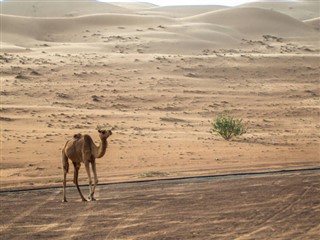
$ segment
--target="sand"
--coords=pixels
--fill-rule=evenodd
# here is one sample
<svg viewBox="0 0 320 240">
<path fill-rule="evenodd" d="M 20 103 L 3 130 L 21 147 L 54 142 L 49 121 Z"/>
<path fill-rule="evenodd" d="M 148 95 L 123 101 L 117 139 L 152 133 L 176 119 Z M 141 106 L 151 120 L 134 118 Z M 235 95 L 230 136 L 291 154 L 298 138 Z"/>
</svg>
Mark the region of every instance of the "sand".
<svg viewBox="0 0 320 240">
<path fill-rule="evenodd" d="M 316 17 L 318 18 L 314 18 L 307 20 L 305 20 L 304 23 L 310 26 L 315 30 L 320 31 L 320 17 Z"/>
<path fill-rule="evenodd" d="M 260 1 L 252 2 L 241 5 L 243 7 L 256 7 L 266 9 L 286 14 L 300 20 L 305 20 L 317 17 L 319 16 L 320 3 L 319 1 L 311 0 L 288 1 L 272 1 L 262 0 Z"/>
<path fill-rule="evenodd" d="M 219 178 L 208 180 L 201 179 L 189 181 L 157 182 L 134 184 L 120 184 L 97 187 L 97 201 L 81 203 L 76 188 L 68 189 L 69 203 L 61 203 L 61 189 L 51 189 L 0 194 L 1 208 L 0 230 L 3 240 L 12 239 L 93 239 L 103 240 L 124 239 L 154 240 L 161 239 L 266 239 L 319 239 L 319 203 L 320 199 L 319 176 L 320 171 L 279 175 L 271 175 L 251 177 Z"/>
<path fill-rule="evenodd" d="M 75 133 L 90 134 L 98 144 L 97 124 L 114 129 L 106 155 L 97 161 L 99 182 L 110 182 L 154 178 L 164 178 L 224 173 L 320 167 L 319 153 L 319 31 L 315 27 L 319 17 L 319 13 L 312 2 L 302 2 L 304 8 L 295 8 L 296 15 L 277 10 L 275 2 L 273 10 L 248 6 L 230 8 L 216 7 L 159 7 L 148 4 L 113 5 L 89 1 L 79 4 L 72 1 L 58 3 L 25 1 L 23 6 L 13 0 L 1 3 L 1 102 L 1 189 L 61 185 L 62 176 L 61 159 L 61 150 L 66 140 L 71 138 Z M 210 122 L 223 111 L 242 119 L 248 126 L 248 133 L 229 142 L 210 133 Z M 87 183 L 85 171 L 80 169 L 80 183 Z M 72 184 L 72 169 L 67 184 Z"/>
</svg>

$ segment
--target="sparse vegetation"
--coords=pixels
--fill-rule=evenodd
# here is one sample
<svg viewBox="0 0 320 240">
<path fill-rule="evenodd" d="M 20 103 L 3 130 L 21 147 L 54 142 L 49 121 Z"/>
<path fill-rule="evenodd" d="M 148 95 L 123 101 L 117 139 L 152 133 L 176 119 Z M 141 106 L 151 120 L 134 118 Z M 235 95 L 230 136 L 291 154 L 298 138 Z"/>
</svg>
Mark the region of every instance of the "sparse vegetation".
<svg viewBox="0 0 320 240">
<path fill-rule="evenodd" d="M 151 172 L 146 172 L 141 174 L 140 176 L 144 178 L 153 177 L 164 177 L 169 175 L 168 173 L 159 171 L 149 171 Z"/>
<path fill-rule="evenodd" d="M 245 133 L 247 129 L 245 124 L 242 121 L 242 119 L 238 119 L 228 115 L 220 114 L 212 123 L 212 127 L 211 131 L 212 133 L 216 133 L 224 138 L 224 139 L 229 141 L 232 137 L 239 136 Z"/>
</svg>

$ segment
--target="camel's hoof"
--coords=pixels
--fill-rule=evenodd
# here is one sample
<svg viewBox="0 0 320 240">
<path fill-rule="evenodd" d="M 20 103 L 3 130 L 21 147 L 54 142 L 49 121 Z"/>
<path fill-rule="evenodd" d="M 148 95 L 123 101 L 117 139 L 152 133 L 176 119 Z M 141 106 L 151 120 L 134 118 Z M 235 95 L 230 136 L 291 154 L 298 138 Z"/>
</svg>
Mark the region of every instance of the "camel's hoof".
<svg viewBox="0 0 320 240">
<path fill-rule="evenodd" d="M 96 201 L 96 199 L 94 197 L 90 196 L 88 197 L 88 201 Z"/>
<path fill-rule="evenodd" d="M 65 199 L 62 200 L 63 204 L 64 203 L 68 201 Z"/>
<path fill-rule="evenodd" d="M 87 200 L 83 198 L 82 201 L 83 202 L 87 202 Z"/>
</svg>

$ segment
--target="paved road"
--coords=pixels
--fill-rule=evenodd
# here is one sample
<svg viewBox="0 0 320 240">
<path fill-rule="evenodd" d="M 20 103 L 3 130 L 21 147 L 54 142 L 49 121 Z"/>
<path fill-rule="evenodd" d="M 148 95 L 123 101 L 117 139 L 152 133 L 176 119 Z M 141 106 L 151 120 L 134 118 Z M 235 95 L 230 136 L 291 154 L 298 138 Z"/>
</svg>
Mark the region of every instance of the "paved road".
<svg viewBox="0 0 320 240">
<path fill-rule="evenodd" d="M 0 239 L 129 239 L 202 239 L 304 239 L 320 239 L 320 171 L 311 171 L 310 172 L 244 177 L 209 179 L 194 179 L 187 181 L 157 182 L 133 184 L 123 184 L 98 187 L 96 196 L 99 201 L 82 203 L 75 188 L 67 189 L 68 203 L 61 203 L 62 194 L 61 189 L 51 189 L 0 194 L 1 208 L 1 218 Z M 88 188 L 83 188 L 83 192 L 88 192 Z"/>
</svg>

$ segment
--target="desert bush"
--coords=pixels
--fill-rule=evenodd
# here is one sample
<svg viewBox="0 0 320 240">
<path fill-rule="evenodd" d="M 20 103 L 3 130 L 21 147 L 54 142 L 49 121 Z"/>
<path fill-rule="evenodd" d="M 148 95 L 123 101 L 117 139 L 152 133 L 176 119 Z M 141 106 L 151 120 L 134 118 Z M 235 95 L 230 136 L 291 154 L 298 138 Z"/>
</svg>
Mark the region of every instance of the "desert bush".
<svg viewBox="0 0 320 240">
<path fill-rule="evenodd" d="M 229 141 L 232 137 L 239 136 L 245 133 L 246 133 L 246 126 L 242 121 L 242 119 L 238 119 L 227 115 L 221 114 L 211 123 L 212 127 L 211 131 L 212 133 L 216 133 L 224 138 L 224 139 Z"/>
</svg>

